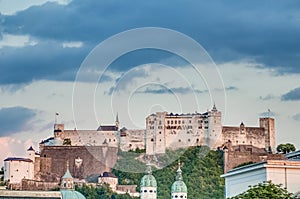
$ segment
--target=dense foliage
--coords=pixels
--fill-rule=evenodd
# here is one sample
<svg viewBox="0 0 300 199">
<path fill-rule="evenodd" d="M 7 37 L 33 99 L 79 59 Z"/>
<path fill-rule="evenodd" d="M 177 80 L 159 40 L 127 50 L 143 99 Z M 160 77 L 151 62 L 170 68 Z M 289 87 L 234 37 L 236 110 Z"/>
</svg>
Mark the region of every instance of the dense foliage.
<svg viewBox="0 0 300 199">
<path fill-rule="evenodd" d="M 281 185 L 277 185 L 270 182 L 266 182 L 268 183 L 259 183 L 259 184 L 254 186 L 250 186 L 250 189 L 243 193 L 231 198 L 232 199 L 271 199 L 269 198 L 276 199 L 296 199 L 296 197 L 291 193 L 289 193 L 284 187 L 283 189 Z"/>
<path fill-rule="evenodd" d="M 82 187 L 78 187 L 78 186 L 75 187 L 76 191 L 80 192 L 81 193 L 88 199 L 139 199 L 135 197 L 132 197 L 128 194 L 123 194 L 119 195 L 113 192 L 112 191 L 109 187 L 109 186 L 105 184 L 105 185 L 98 187 L 89 186 L 84 184 Z"/>
<path fill-rule="evenodd" d="M 176 175 L 178 155 L 181 155 L 180 160 L 183 164 L 182 168 L 184 181 L 188 188 L 188 198 L 193 199 L 200 199 L 223 198 L 224 180 L 219 176 L 223 173 L 222 164 L 222 152 L 218 151 L 210 151 L 208 147 L 192 147 L 186 150 L 168 151 L 164 156 L 158 157 L 159 166 L 164 165 L 163 169 L 155 170 L 153 167 L 153 174 L 157 180 L 158 188 L 158 199 L 163 199 L 170 198 L 170 189 Z M 140 162 L 138 159 L 139 154 L 129 153 L 122 153 L 113 172 L 119 179 L 119 184 L 140 184 L 140 180 L 144 174 L 142 173 L 145 169 L 145 164 Z"/>
<path fill-rule="evenodd" d="M 277 149 L 277 152 L 280 152 L 285 154 L 288 153 L 295 151 L 296 149 L 294 145 L 289 143 L 285 143 L 287 144 L 279 144 L 276 149 Z"/>
</svg>

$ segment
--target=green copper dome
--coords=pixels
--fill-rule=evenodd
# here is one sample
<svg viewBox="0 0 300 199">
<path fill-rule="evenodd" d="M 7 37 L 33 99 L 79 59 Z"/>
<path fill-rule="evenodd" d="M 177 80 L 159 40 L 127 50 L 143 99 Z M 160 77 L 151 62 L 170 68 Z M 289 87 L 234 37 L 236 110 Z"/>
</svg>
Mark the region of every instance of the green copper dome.
<svg viewBox="0 0 300 199">
<path fill-rule="evenodd" d="M 85 196 L 78 192 L 73 190 L 61 190 L 62 198 L 63 199 L 86 199 Z"/>
<path fill-rule="evenodd" d="M 156 180 L 153 175 L 149 174 L 142 177 L 144 178 L 141 179 L 141 183 L 140 186 L 143 187 L 157 187 L 157 183 Z"/>
<path fill-rule="evenodd" d="M 185 183 L 183 181 L 182 172 L 180 166 L 180 161 L 179 163 L 178 162 L 179 166 L 179 167 L 177 171 L 176 180 L 172 185 L 171 189 L 171 193 L 187 193 L 187 187 Z"/>
<path fill-rule="evenodd" d="M 176 193 L 180 192 L 183 193 L 187 193 L 187 188 L 186 184 L 182 181 L 175 181 L 172 186 L 171 189 L 171 193 Z"/>
<path fill-rule="evenodd" d="M 143 176 L 141 180 L 140 187 L 157 187 L 157 183 L 155 178 L 152 174 L 151 167 L 152 166 L 148 165 L 147 164 L 146 175 Z"/>
</svg>

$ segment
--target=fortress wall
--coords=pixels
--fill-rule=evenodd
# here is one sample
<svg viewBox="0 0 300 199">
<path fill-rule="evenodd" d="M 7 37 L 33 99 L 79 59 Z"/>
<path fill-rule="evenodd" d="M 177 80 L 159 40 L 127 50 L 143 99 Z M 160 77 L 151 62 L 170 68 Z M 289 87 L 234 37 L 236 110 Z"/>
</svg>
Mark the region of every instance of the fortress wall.
<svg viewBox="0 0 300 199">
<path fill-rule="evenodd" d="M 87 147 L 81 146 L 45 146 L 41 152 L 41 157 L 46 159 L 41 159 L 41 168 L 48 168 L 48 172 L 61 176 L 65 173 L 66 169 L 67 161 L 69 162 L 69 168 L 71 175 L 75 178 L 84 179 L 91 175 L 99 175 L 105 171 L 111 171 L 111 169 L 115 164 L 117 160 L 117 153 L 118 149 L 117 147 L 99 146 L 91 146 Z M 52 159 L 51 160 L 50 167 L 49 166 L 48 158 Z"/>
<path fill-rule="evenodd" d="M 223 142 L 224 143 L 228 142 L 230 140 L 233 146 L 234 145 L 252 145 L 255 147 L 261 148 L 265 148 L 265 132 L 264 128 L 256 127 L 247 127 L 243 128 L 239 127 L 231 127 L 223 126 L 222 132 L 222 136 Z"/>
</svg>

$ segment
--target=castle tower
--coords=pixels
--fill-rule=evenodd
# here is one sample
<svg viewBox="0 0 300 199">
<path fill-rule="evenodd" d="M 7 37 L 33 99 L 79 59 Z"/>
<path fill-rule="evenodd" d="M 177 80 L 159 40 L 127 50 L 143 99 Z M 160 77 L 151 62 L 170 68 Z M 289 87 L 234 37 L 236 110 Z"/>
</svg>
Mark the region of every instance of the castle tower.
<svg viewBox="0 0 300 199">
<path fill-rule="evenodd" d="M 213 110 L 208 111 L 207 116 L 207 124 L 208 124 L 205 130 L 204 129 L 204 134 L 205 144 L 210 147 L 210 148 L 215 149 L 219 146 L 222 145 L 222 129 L 221 112 L 216 109 L 215 103 L 212 109 Z"/>
<path fill-rule="evenodd" d="M 259 118 L 260 126 L 262 128 L 264 128 L 265 138 L 265 146 L 266 150 L 271 151 L 275 151 L 276 146 L 275 139 L 275 122 L 274 118 L 269 117 Z"/>
<path fill-rule="evenodd" d="M 171 191 L 171 199 L 178 198 L 182 198 L 187 199 L 187 187 L 183 180 L 181 168 L 180 169 L 181 165 L 179 161 L 178 164 L 178 168 L 175 182 L 172 184 Z"/>
<path fill-rule="evenodd" d="M 150 164 L 147 164 L 147 168 L 144 176 L 142 177 L 140 185 L 140 199 L 157 199 L 157 184 L 156 180 L 152 174 L 152 172 Z"/>
<path fill-rule="evenodd" d="M 27 150 L 27 157 L 33 161 L 34 163 L 35 159 L 35 151 L 31 145 Z"/>
</svg>

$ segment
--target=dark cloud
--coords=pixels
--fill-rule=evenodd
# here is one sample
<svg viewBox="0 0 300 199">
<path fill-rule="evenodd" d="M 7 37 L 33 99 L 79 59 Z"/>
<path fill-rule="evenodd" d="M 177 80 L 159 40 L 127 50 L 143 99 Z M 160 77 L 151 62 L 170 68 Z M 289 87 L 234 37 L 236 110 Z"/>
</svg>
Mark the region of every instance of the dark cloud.
<svg viewBox="0 0 300 199">
<path fill-rule="evenodd" d="M 264 67 L 273 67 L 280 73 L 300 73 L 299 61 L 300 57 L 300 28 L 298 11 L 300 7 L 300 2 L 291 0 L 273 2 L 257 0 L 245 2 L 236 2 L 232 4 L 221 0 L 213 1 L 180 0 L 168 1 L 140 1 L 136 0 L 130 1 L 116 0 L 118 1 L 74 0 L 69 5 L 60 5 L 56 3 L 49 3 L 39 6 L 35 6 L 11 16 L 0 16 L 2 22 L 0 31 L 10 34 L 28 35 L 42 42 L 34 46 L 22 48 L 0 48 L 0 55 L 1 72 L 5 72 L 5 78 L 1 78 L 1 84 L 30 82 L 35 79 L 73 80 L 78 66 L 91 49 L 100 42 L 112 35 L 133 28 L 149 26 L 155 26 L 169 28 L 179 31 L 193 38 L 205 47 L 216 62 L 223 62 L 245 58 L 250 58 L 262 63 Z M 116 63 L 116 70 L 125 71 L 134 65 L 152 62 L 158 62 L 173 55 L 161 53 L 157 54 L 147 52 L 138 56 L 129 56 L 121 62 Z M 84 43 L 84 48 L 61 48 L 61 43 L 66 41 L 80 41 Z"/>
<path fill-rule="evenodd" d="M 3 136 L 7 136 L 18 132 L 19 131 L 26 129 L 28 124 L 31 120 L 36 114 L 36 111 L 34 110 L 23 107 L 10 107 L 8 108 L 1 108 L 0 111 L 0 127 L 1 125 L 0 137 Z"/>
<path fill-rule="evenodd" d="M 140 91 L 138 91 L 139 93 L 156 94 L 170 94 L 174 93 L 179 94 L 185 94 L 194 93 L 192 92 L 199 94 L 207 93 L 210 91 L 206 90 L 201 90 L 190 87 L 178 87 L 170 88 L 163 86 L 151 86 L 149 89 L 149 87 L 144 89 Z M 238 90 L 238 88 L 231 86 L 226 88 L 225 87 L 225 91 L 234 91 Z M 213 91 L 224 91 L 224 89 L 216 89 Z"/>
<path fill-rule="evenodd" d="M 299 87 L 297 88 L 296 88 L 292 90 L 281 96 L 281 100 L 286 101 L 293 101 L 300 100 L 300 87 Z"/>
<path fill-rule="evenodd" d="M 23 48 L 19 48 L 5 47 L 0 50 L 1 55 L 0 62 L 0 72 L 1 76 L 0 80 L 0 84 L 10 84 L 27 83 L 36 80 L 43 79 L 65 81 L 74 81 L 76 73 L 80 66 L 80 64 L 83 60 L 90 48 L 86 47 L 78 48 L 63 48 L 61 44 L 56 42 L 42 42 L 34 46 L 28 46 Z"/>
</svg>

